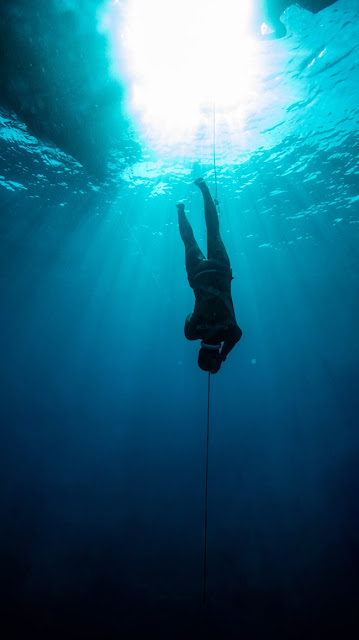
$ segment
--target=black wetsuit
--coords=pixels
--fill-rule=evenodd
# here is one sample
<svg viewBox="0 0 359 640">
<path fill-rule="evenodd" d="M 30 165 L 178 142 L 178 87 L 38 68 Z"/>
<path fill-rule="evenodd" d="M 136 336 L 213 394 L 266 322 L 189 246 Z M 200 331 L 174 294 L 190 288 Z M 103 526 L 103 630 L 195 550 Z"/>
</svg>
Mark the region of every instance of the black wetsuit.
<svg viewBox="0 0 359 640">
<path fill-rule="evenodd" d="M 203 180 L 201 182 L 197 183 L 202 192 L 205 206 L 205 217 L 207 229 L 207 250 L 208 258 L 206 259 L 195 240 L 192 228 L 187 219 L 183 209 L 178 211 L 180 233 L 185 246 L 186 260 L 186 267 L 189 283 L 195 293 L 195 307 L 193 313 L 188 315 L 185 322 L 185 337 L 190 340 L 199 339 L 210 345 L 223 343 L 221 353 L 223 362 L 229 352 L 241 338 L 242 332 L 236 321 L 231 292 L 232 273 L 228 256 L 222 240 L 220 236 L 218 215 L 208 188 Z"/>
</svg>

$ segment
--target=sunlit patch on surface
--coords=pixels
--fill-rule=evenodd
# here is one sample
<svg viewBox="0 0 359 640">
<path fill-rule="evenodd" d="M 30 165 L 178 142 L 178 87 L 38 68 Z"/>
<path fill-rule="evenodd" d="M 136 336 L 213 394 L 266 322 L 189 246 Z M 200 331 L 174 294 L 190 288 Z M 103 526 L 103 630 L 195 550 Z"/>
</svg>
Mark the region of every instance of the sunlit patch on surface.
<svg viewBox="0 0 359 640">
<path fill-rule="evenodd" d="M 166 147 L 171 148 L 175 154 L 186 155 L 186 148 L 199 138 L 206 139 L 213 128 L 213 106 L 215 101 L 217 127 L 242 132 L 248 115 L 256 112 L 263 101 L 260 75 L 263 75 L 263 56 L 259 57 L 257 41 L 249 37 L 249 24 L 251 16 L 251 0 L 183 0 L 177 3 L 167 0 L 129 0 L 121 5 L 117 3 L 112 4 L 111 27 L 120 75 L 126 78 L 128 89 L 129 108 L 143 137 L 152 148 Z"/>
<path fill-rule="evenodd" d="M 261 26 L 260 29 L 261 34 L 264 36 L 266 36 L 274 33 L 274 30 L 270 28 L 270 26 L 264 22 Z"/>
</svg>

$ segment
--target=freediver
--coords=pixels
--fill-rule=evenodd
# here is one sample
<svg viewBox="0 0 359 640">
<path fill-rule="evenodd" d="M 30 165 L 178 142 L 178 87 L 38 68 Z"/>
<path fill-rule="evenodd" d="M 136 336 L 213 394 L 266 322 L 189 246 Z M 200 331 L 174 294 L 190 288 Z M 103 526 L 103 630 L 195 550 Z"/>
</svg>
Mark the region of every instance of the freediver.
<svg viewBox="0 0 359 640">
<path fill-rule="evenodd" d="M 195 305 L 193 313 L 189 314 L 186 319 L 184 328 L 185 336 L 188 340 L 201 340 L 201 345 L 198 356 L 198 364 L 200 368 L 213 374 L 218 372 L 227 355 L 241 338 L 242 332 L 236 321 L 231 292 L 232 271 L 226 249 L 220 235 L 218 213 L 208 188 L 204 180 L 200 178 L 194 181 L 201 191 L 204 199 L 205 217 L 207 232 L 207 259 L 203 254 L 195 239 L 192 228 L 186 217 L 184 203 L 177 204 L 179 229 L 181 237 L 185 246 L 185 263 L 189 283 L 195 294 Z"/>
</svg>

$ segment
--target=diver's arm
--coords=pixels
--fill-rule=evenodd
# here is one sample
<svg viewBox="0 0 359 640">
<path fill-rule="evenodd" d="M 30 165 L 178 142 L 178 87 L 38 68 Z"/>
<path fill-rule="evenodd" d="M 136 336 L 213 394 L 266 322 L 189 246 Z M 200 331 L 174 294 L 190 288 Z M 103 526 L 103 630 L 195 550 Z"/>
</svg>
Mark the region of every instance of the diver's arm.
<svg viewBox="0 0 359 640">
<path fill-rule="evenodd" d="M 226 339 L 223 344 L 221 351 L 221 359 L 223 363 L 225 361 L 228 354 L 234 347 L 241 338 L 242 332 L 238 325 L 233 325 L 230 330 Z"/>
<path fill-rule="evenodd" d="M 188 314 L 185 321 L 185 325 L 184 329 L 185 337 L 189 340 L 195 340 L 199 339 L 199 336 L 197 335 L 196 326 L 193 326 L 193 322 L 191 322 L 192 320 L 193 314 Z"/>
</svg>

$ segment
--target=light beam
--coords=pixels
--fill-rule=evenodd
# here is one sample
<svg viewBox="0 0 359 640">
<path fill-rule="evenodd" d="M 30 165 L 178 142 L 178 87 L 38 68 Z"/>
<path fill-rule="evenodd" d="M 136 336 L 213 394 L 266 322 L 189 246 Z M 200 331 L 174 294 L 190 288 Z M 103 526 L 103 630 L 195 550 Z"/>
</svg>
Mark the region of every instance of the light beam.
<svg viewBox="0 0 359 640">
<path fill-rule="evenodd" d="M 134 115 L 144 138 L 174 146 L 192 138 L 201 128 L 209 126 L 211 109 L 215 100 L 217 117 L 223 116 L 226 126 L 240 127 L 258 98 L 258 75 L 259 57 L 256 53 L 256 41 L 249 36 L 249 25 L 251 17 L 251 0 L 153 0 L 128 0 L 122 7 L 120 14 L 113 11 L 112 31 L 121 73 L 127 80 L 130 112 Z"/>
</svg>

